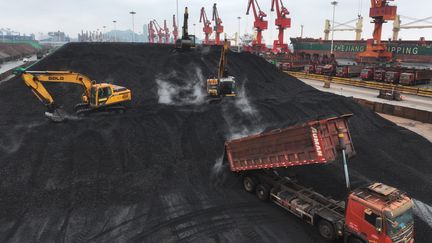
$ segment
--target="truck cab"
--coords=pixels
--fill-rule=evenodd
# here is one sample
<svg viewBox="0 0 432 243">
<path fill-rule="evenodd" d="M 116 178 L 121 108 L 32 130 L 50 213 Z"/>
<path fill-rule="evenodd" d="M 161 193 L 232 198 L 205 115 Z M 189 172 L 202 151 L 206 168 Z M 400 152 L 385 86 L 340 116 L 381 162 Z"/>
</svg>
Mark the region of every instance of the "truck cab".
<svg viewBox="0 0 432 243">
<path fill-rule="evenodd" d="M 371 68 L 366 68 L 361 71 L 360 76 L 362 80 L 372 80 L 373 78 L 374 70 Z"/>
<path fill-rule="evenodd" d="M 367 187 L 354 190 L 348 197 L 347 202 L 345 221 L 346 240 L 355 239 L 365 242 L 380 242 L 409 243 L 414 242 L 414 224 L 412 208 L 413 204 L 412 200 L 403 192 L 395 188 L 379 183 L 373 183 Z"/>
</svg>

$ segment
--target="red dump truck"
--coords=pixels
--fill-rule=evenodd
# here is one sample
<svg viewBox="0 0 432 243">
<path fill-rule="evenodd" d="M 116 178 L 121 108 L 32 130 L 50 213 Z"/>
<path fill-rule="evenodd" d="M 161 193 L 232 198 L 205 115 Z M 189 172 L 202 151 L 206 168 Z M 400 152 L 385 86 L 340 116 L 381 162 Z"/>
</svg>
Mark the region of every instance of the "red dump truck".
<svg viewBox="0 0 432 243">
<path fill-rule="evenodd" d="M 248 192 L 255 193 L 261 201 L 270 201 L 281 207 L 312 225 L 316 225 L 321 236 L 325 239 L 331 241 L 338 239 L 351 243 L 362 243 L 375 242 L 379 243 L 396 242 L 413 242 L 414 233 L 413 202 L 405 193 L 395 188 L 379 183 L 372 183 L 367 186 L 352 190 L 345 201 L 334 200 L 319 193 L 310 188 L 306 188 L 290 178 L 281 176 L 272 168 L 295 166 L 309 164 L 324 163 L 334 160 L 337 156 L 337 150 L 341 150 L 342 157 L 353 155 L 354 150 L 348 128 L 347 116 L 310 122 L 226 142 L 225 144 L 227 159 L 232 171 L 242 175 L 244 189 Z M 348 178 L 347 168 L 345 177 Z"/>
<path fill-rule="evenodd" d="M 386 71 L 385 75 L 384 82 L 394 84 L 398 84 L 399 82 L 400 77 L 401 73 L 400 71 Z"/>
<path fill-rule="evenodd" d="M 336 129 L 343 129 L 346 137 L 347 156 L 351 156 L 355 153 L 351 141 L 351 137 L 348 131 L 347 116 L 340 117 L 308 122 L 282 129 L 278 129 L 271 131 L 238 139 L 232 140 L 226 143 L 226 153 L 232 171 L 252 170 L 270 168 L 295 166 L 295 165 L 318 164 L 326 163 L 335 160 L 337 156 L 338 133 Z"/>
<path fill-rule="evenodd" d="M 432 78 L 432 70 L 412 70 L 414 71 L 410 71 L 401 73 L 400 78 L 400 84 L 405 85 L 415 85 L 429 83 Z"/>
<path fill-rule="evenodd" d="M 382 69 L 377 69 L 374 71 L 373 80 L 379 82 L 383 82 L 385 78 L 385 76 L 386 70 Z"/>
<path fill-rule="evenodd" d="M 345 66 L 338 66 L 336 69 L 336 76 L 341 77 L 349 78 L 350 77 L 358 77 L 362 71 L 363 70 L 363 66 L 357 65 L 349 65 Z"/>
<path fill-rule="evenodd" d="M 375 69 L 372 67 L 369 67 L 365 68 L 361 71 L 360 76 L 362 80 L 366 81 L 373 80 L 374 72 Z"/>
<path fill-rule="evenodd" d="M 314 64 L 308 64 L 304 66 L 304 72 L 307 73 L 315 73 L 316 71 L 316 65 Z"/>
</svg>

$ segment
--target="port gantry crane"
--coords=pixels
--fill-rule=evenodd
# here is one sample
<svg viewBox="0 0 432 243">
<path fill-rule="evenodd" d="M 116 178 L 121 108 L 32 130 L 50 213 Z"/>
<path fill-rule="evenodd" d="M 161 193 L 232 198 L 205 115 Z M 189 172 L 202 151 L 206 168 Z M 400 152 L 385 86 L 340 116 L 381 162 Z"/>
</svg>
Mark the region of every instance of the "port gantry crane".
<svg viewBox="0 0 432 243">
<path fill-rule="evenodd" d="M 170 34 L 169 29 L 167 25 L 167 21 L 165 19 L 164 21 L 164 30 L 163 28 L 164 32 L 165 44 L 169 44 L 170 42 Z"/>
<path fill-rule="evenodd" d="M 176 23 L 175 16 L 174 14 L 173 17 L 173 32 L 172 32 L 174 39 L 174 44 L 175 42 L 178 38 L 178 27 Z"/>
<path fill-rule="evenodd" d="M 369 63 L 385 61 L 389 61 L 392 57 L 392 53 L 387 50 L 387 46 L 381 42 L 382 30 L 383 25 L 386 21 L 391 20 L 395 20 L 396 16 L 397 8 L 396 6 L 390 6 L 388 1 L 395 1 L 393 0 L 371 0 L 370 16 L 373 20 L 374 26 L 373 39 L 368 39 L 365 51 L 358 54 L 359 62 L 364 63 Z"/>
<path fill-rule="evenodd" d="M 248 6 L 246 14 L 248 16 L 251 6 L 253 11 L 255 20 L 254 23 L 254 28 L 256 29 L 257 33 L 256 40 L 252 40 L 252 48 L 254 52 L 260 52 L 265 50 L 265 46 L 262 42 L 262 31 L 267 29 L 268 27 L 268 23 L 264 18 L 268 16 L 261 10 L 258 4 L 257 0 L 248 0 Z"/>
<path fill-rule="evenodd" d="M 275 20 L 275 24 L 278 28 L 278 39 L 274 41 L 273 46 L 273 50 L 271 50 L 275 53 L 289 53 L 290 51 L 288 47 L 288 44 L 284 43 L 284 30 L 291 27 L 291 18 L 287 16 L 290 14 L 283 4 L 282 0 L 272 0 L 272 7 L 271 9 L 272 13 L 275 9 L 275 5 L 276 7 L 277 17 Z"/>
<path fill-rule="evenodd" d="M 201 8 L 200 19 L 200 23 L 203 23 L 203 31 L 205 36 L 203 44 L 210 44 L 209 37 L 210 36 L 212 32 L 211 21 L 209 21 L 206 14 L 205 9 L 204 7 Z"/>
<path fill-rule="evenodd" d="M 148 23 L 148 30 L 149 36 L 148 34 L 149 43 L 155 43 L 155 31 L 153 25 L 153 21 L 150 21 L 149 25 Z"/>
<path fill-rule="evenodd" d="M 163 43 L 163 38 L 164 40 L 165 35 L 163 30 L 156 20 L 155 19 L 153 20 L 154 26 L 155 28 L 157 33 L 158 39 L 158 43 Z"/>
<path fill-rule="evenodd" d="M 216 35 L 215 36 L 216 45 L 220 45 L 220 34 L 224 32 L 224 28 L 222 25 L 222 21 L 219 15 L 217 8 L 216 3 L 214 3 L 213 8 L 212 20 L 215 21 L 214 30 Z"/>
</svg>

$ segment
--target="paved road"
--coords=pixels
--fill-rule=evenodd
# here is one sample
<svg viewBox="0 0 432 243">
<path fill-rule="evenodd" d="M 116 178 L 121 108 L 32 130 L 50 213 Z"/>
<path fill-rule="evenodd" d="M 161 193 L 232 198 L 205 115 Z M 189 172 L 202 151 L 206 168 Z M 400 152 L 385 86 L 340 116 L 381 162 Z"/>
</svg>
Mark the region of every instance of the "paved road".
<svg viewBox="0 0 432 243">
<path fill-rule="evenodd" d="M 412 95 L 403 94 L 404 100 L 402 101 L 391 101 L 383 99 L 377 98 L 378 90 L 371 89 L 338 84 L 331 83 L 331 89 L 323 88 L 323 82 L 314 80 L 306 79 L 300 79 L 305 83 L 313 87 L 325 92 L 329 92 L 345 96 L 350 97 L 360 98 L 372 101 L 391 104 L 396 105 L 413 108 L 421 110 L 432 111 L 432 98 Z"/>
<path fill-rule="evenodd" d="M 21 60 L 15 61 L 6 62 L 1 64 L 0 70 L 0 74 L 5 72 L 9 70 L 19 66 L 25 63 Z M 32 55 L 29 59 L 29 61 L 35 61 L 37 60 L 36 55 Z"/>
</svg>

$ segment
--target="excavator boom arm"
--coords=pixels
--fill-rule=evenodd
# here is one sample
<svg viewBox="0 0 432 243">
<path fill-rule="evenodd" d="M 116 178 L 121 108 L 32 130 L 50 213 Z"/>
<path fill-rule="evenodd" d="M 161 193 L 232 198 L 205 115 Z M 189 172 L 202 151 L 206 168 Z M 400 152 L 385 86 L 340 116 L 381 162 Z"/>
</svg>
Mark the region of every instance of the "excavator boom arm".
<svg viewBox="0 0 432 243">
<path fill-rule="evenodd" d="M 225 40 L 221 51 L 221 55 L 219 65 L 218 77 L 219 79 L 223 77 L 227 60 L 226 61 L 227 57 L 226 58 L 229 48 L 229 42 L 226 40 Z"/>
<path fill-rule="evenodd" d="M 26 71 L 22 73 L 22 78 L 27 86 L 28 86 L 39 100 L 46 105 L 52 105 L 54 102 L 54 100 L 43 84 L 44 82 L 61 83 L 73 83 L 81 85 L 84 89 L 86 95 L 89 97 L 92 85 L 92 81 L 87 77 L 81 74 L 67 71 Z"/>
</svg>

